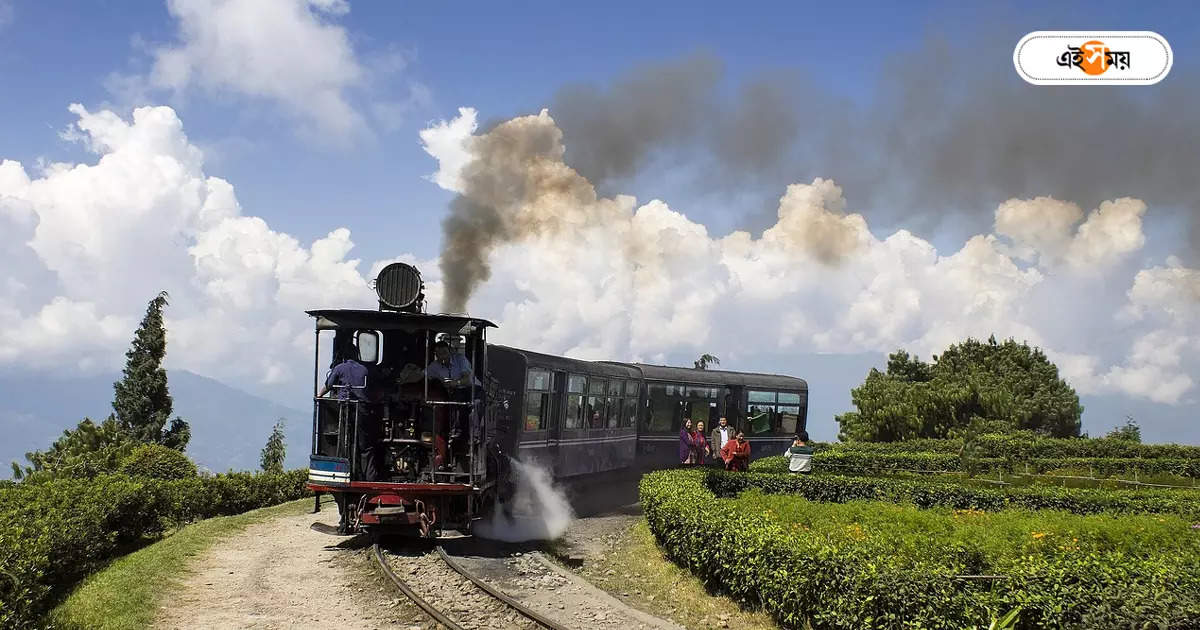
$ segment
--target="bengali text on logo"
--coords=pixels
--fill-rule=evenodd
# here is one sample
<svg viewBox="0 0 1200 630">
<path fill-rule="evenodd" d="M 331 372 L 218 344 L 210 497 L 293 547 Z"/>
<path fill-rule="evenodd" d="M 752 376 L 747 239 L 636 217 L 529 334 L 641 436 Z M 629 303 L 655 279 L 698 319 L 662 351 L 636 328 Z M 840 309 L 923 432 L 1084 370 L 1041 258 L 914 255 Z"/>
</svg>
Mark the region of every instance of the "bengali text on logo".
<svg viewBox="0 0 1200 630">
<path fill-rule="evenodd" d="M 1022 38 L 1014 49 L 1013 60 L 1017 72 L 1027 82 L 1040 85 L 1087 84 L 1152 85 L 1166 77 L 1173 63 L 1173 53 L 1167 41 L 1159 34 L 1148 31 L 1035 31 Z"/>
</svg>

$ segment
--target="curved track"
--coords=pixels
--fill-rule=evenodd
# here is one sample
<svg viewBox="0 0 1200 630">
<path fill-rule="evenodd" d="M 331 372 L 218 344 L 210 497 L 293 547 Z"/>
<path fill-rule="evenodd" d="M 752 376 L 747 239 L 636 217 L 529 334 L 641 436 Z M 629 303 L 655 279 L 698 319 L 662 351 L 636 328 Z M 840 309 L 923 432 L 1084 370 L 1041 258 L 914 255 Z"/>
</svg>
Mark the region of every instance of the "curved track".
<svg viewBox="0 0 1200 630">
<path fill-rule="evenodd" d="M 540 614 L 521 604 L 506 594 L 485 582 L 465 569 L 450 556 L 439 545 L 436 550 L 439 557 L 448 567 L 469 581 L 484 593 L 548 630 L 570 630 L 570 628 Z M 374 544 L 373 549 L 374 557 L 381 568 L 388 577 L 404 594 L 427 614 L 439 623 L 451 630 L 466 630 L 463 626 L 449 618 L 437 608 L 421 597 L 397 575 L 385 557 L 379 544 Z"/>
</svg>

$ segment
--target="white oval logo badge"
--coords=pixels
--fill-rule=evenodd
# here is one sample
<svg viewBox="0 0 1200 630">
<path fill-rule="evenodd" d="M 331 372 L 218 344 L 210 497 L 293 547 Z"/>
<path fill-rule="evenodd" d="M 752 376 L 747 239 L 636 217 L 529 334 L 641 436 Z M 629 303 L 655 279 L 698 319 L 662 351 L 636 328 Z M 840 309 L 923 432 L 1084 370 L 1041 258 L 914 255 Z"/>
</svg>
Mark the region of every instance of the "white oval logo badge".
<svg viewBox="0 0 1200 630">
<path fill-rule="evenodd" d="M 1035 31 L 1022 38 L 1014 49 L 1013 61 L 1018 74 L 1029 83 L 1040 85 L 1086 84 L 1153 85 L 1166 77 L 1173 63 L 1173 52 L 1165 38 L 1155 32 L 1145 31 Z"/>
</svg>

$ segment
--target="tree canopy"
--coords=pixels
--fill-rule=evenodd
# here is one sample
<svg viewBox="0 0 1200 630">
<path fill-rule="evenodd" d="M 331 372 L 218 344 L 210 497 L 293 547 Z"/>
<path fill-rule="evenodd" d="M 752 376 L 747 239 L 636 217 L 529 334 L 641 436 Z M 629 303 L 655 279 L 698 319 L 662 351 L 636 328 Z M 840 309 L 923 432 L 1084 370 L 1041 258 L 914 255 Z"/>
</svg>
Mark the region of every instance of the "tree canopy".
<svg viewBox="0 0 1200 630">
<path fill-rule="evenodd" d="M 1123 440 L 1137 443 L 1141 443 L 1140 427 L 1131 417 L 1127 417 L 1126 423 L 1111 430 L 1106 436 L 1106 438 Z"/>
<path fill-rule="evenodd" d="M 1028 430 L 1054 437 L 1074 437 L 1080 434 L 1082 408 L 1076 393 L 1058 374 L 1057 368 L 1041 350 L 1011 339 L 999 344 L 993 336 L 985 342 L 972 339 L 951 346 L 928 364 L 902 350 L 890 355 L 886 372 L 871 369 L 862 385 L 850 391 L 856 410 L 837 416 L 841 440 L 894 441 L 916 438 L 944 438 L 961 432 L 974 421 L 985 423 L 989 430 Z"/>
<path fill-rule="evenodd" d="M 286 455 L 286 448 L 284 432 L 284 419 L 280 418 L 276 423 L 261 453 L 260 462 L 262 470 L 269 473 L 284 473 L 284 463 Z"/>
<path fill-rule="evenodd" d="M 165 291 L 159 293 L 149 304 L 145 315 L 126 354 L 127 359 L 122 379 L 114 384 L 113 406 L 119 426 L 132 438 L 140 442 L 163 444 L 180 451 L 184 450 L 190 438 L 190 429 L 185 421 L 177 416 L 164 431 L 172 411 L 173 401 L 168 389 L 167 375 L 162 363 L 166 350 L 166 333 L 163 321 L 163 309 L 168 303 L 168 295 Z"/>
<path fill-rule="evenodd" d="M 700 356 L 698 360 L 694 361 L 694 369 L 705 370 L 710 365 L 720 365 L 720 360 L 716 356 L 705 353 Z"/>
<path fill-rule="evenodd" d="M 166 333 L 161 312 L 168 302 L 167 292 L 160 292 L 149 304 L 145 315 L 126 354 L 127 360 L 122 379 L 114 383 L 113 414 L 99 425 L 86 418 L 74 428 L 66 430 L 47 450 L 30 452 L 25 455 L 30 465 L 23 467 L 17 462 L 12 463 L 14 478 L 35 482 L 61 477 L 90 477 L 100 473 L 116 470 L 121 460 L 140 444 L 158 444 L 183 453 L 190 438 L 190 426 L 177 416 L 164 431 L 172 411 L 172 400 L 167 387 L 167 375 L 161 365 L 166 349 Z"/>
</svg>

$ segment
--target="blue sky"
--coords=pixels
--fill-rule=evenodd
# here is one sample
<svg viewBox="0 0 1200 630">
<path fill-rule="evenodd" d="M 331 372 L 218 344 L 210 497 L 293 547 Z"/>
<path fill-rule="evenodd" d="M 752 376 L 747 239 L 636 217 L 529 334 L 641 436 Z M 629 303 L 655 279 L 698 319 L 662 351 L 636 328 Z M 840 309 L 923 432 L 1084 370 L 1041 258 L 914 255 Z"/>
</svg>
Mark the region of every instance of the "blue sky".
<svg viewBox="0 0 1200 630">
<path fill-rule="evenodd" d="M 945 40 L 958 73 L 928 71 L 947 99 L 985 102 L 992 94 L 1043 95 L 1022 85 L 1011 66 L 1012 45 L 1031 30 L 1154 30 L 1169 39 L 1177 59 L 1165 83 L 1138 91 L 1070 92 L 1082 111 L 1165 102 L 1169 91 L 1194 91 L 1200 8 L 1189 2 L 1010 3 L 1000 6 L 953 3 L 615 3 L 581 4 L 541 2 L 456 4 L 313 0 L 312 6 L 334 7 L 322 14 L 298 0 L 301 13 L 346 37 L 353 63 L 367 78 L 337 92 L 366 122 L 366 131 L 326 142 L 305 131 L 299 104 L 255 94 L 255 85 L 193 82 L 174 90 L 150 80 L 158 54 L 189 40 L 179 8 L 223 5 L 213 0 L 132 3 L 0 1 L 0 158 L 19 162 L 32 180 L 40 176 L 40 161 L 95 165 L 97 156 L 59 133 L 82 120 L 67 105 L 79 102 L 92 112 L 108 109 L 127 121 L 136 106 L 165 105 L 173 108 L 190 143 L 205 152 L 201 177 L 220 177 L 234 186 L 243 216 L 260 216 L 274 233 L 295 236 L 303 250 L 339 227 L 348 228 L 364 276 L 372 262 L 407 253 L 428 261 L 441 252 L 443 218 L 455 193 L 427 179 L 440 165 L 423 147 L 419 133 L 437 121 L 453 119 L 461 106 L 475 108 L 481 127 L 548 107 L 564 86 L 583 83 L 603 87 L 640 68 L 708 55 L 723 66 L 719 98 L 736 103 L 743 84 L 765 76 L 789 77 L 831 104 L 819 111 L 857 133 L 889 116 L 896 68 L 927 62 L 921 51 L 937 40 Z M 1164 437 L 1184 426 L 1197 408 L 1190 380 L 1196 366 L 1186 353 L 1200 349 L 1200 333 L 1180 317 L 1182 306 L 1150 302 L 1154 279 L 1179 276 L 1195 266 L 1185 238 L 1192 206 L 1177 193 L 1154 199 L 1154 187 L 1181 179 L 1150 172 L 1140 181 L 1134 164 L 1121 187 L 1070 200 L 1088 214 L 1101 201 L 1125 195 L 1145 197 L 1151 210 L 1135 228 L 1146 244 L 1121 250 L 1107 286 L 1092 276 L 1070 281 L 1050 264 L 1001 248 L 1016 266 L 998 295 L 1024 291 L 1019 271 L 1041 270 L 1044 288 L 1020 294 L 994 323 L 1007 334 L 1030 335 L 1078 364 L 1080 379 L 1092 378 L 1088 396 L 1166 418 L 1147 433 Z M 971 236 L 992 231 L 996 206 L 1007 199 L 1057 194 L 1055 170 L 1034 174 L 1028 187 L 987 191 L 986 179 L 959 181 L 961 190 L 984 192 L 950 202 L 964 207 L 920 216 L 886 189 L 868 190 L 874 168 L 895 187 L 917 172 L 933 152 L 890 154 L 860 137 L 836 160 L 810 127 L 791 143 L 818 156 L 752 182 L 753 174 L 710 187 L 720 168 L 680 143 L 601 190 L 663 200 L 717 238 L 745 228 L 756 238 L 773 223 L 786 185 L 832 176 L 845 186 L 846 212 L 862 212 L 880 242 L 903 227 L 943 257 L 956 253 Z M 793 351 L 742 349 L 714 314 L 708 335 L 735 368 L 821 374 L 822 386 L 839 393 L 821 402 L 822 423 L 848 403 L 848 391 L 866 365 L 895 345 L 934 343 L 936 327 L 975 332 L 958 306 L 940 304 L 935 282 L 896 293 L 921 296 L 925 320 L 890 329 L 883 319 L 829 338 L 817 330 Z M 686 361 L 696 350 L 685 338 L 640 355 L 636 321 L 613 333 L 573 314 L 569 325 L 542 312 L 565 297 L 521 288 L 536 280 L 498 262 L 497 275 L 473 305 L 528 328 L 571 329 L 557 337 L 518 332 L 516 338 L 551 352 L 608 352 L 612 358 Z M 35 257 L 59 283 L 34 299 L 0 295 L 0 304 L 28 317 L 60 295 L 115 331 L 95 351 L 123 347 L 140 306 L 117 307 L 70 287 L 52 246 L 42 242 Z M 900 308 L 891 297 L 869 305 L 871 272 L 859 270 L 847 277 L 868 287 L 856 298 L 815 293 L 761 309 L 791 312 L 825 311 L 809 324 L 834 328 L 865 313 Z M 202 296 L 236 284 L 212 268 L 178 281 L 182 304 L 229 313 L 254 301 L 252 290 L 225 303 Z M 1159 372 L 1140 372 L 1141 386 L 1114 385 L 1147 368 L 1133 339 L 1175 348 L 1182 358 L 1153 365 L 1189 376 L 1182 394 L 1149 394 Z M 181 367 L 228 381 L 245 379 L 224 356 L 189 340 L 200 324 L 181 324 Z M 229 318 L 249 336 L 268 329 L 284 340 L 300 322 L 279 319 L 300 304 L 281 297 L 268 313 L 260 304 Z M 254 368 L 281 376 L 247 388 L 283 400 L 295 395 L 286 368 L 273 364 Z M 1063 296 L 1080 296 L 1078 325 L 1050 316 Z M 48 226 L 55 206 L 35 196 L 25 200 Z M 301 81 L 307 68 L 290 66 L 275 58 L 289 80 Z M 931 120 L 963 114 L 934 107 L 917 117 Z M 1142 278 L 1143 293 L 1127 298 L 1141 269 L 1155 272 Z M 847 357 L 830 370 L 822 368 L 822 353 Z M 240 24 L 274 39 L 272 24 Z M 1169 138 L 1171 119 L 1146 119 Z M 390 103 L 400 112 L 383 118 L 371 108 Z M 517 247 L 512 259 L 547 260 Z M 1189 113 L 1177 138 L 1196 133 Z M 40 237 L 78 245 L 70 233 Z M 177 268 L 202 267 L 200 260 L 179 259 Z M 915 267 L 893 284 L 924 276 Z M 1040 111 L 1033 107 L 1022 111 L 1035 126 Z M 157 263 L 126 260 L 124 269 Z M 344 272 L 321 267 L 319 278 Z M 340 289 L 352 296 L 355 276 Z M 288 56 L 283 47 L 260 54 Z M 1178 273 L 1169 256 L 1182 256 Z M 1194 426 L 1186 439 L 1200 442 Z"/>
<path fill-rule="evenodd" d="M 191 95 L 175 104 L 193 141 L 210 150 L 209 172 L 235 182 L 243 206 L 304 241 L 324 235 L 333 215 L 386 230 L 430 235 L 428 239 L 407 239 L 401 249 L 429 257 L 437 252 L 438 222 L 451 195 L 420 179 L 436 166 L 420 148 L 415 134 L 431 119 L 451 117 L 458 106 L 476 106 L 484 120 L 534 112 L 549 103 L 556 90 L 566 83 L 607 81 L 642 63 L 664 61 L 699 51 L 713 52 L 725 65 L 729 90 L 746 78 L 778 68 L 800 68 L 836 94 L 858 103 L 869 102 L 880 78 L 882 56 L 912 50 L 931 32 L 960 41 L 963 55 L 995 56 L 1007 72 L 1011 49 L 981 50 L 970 46 L 973 34 L 1000 23 L 1014 42 L 1029 29 L 1152 29 L 1169 38 L 1177 56 L 1175 74 L 1191 63 L 1200 27 L 1200 10 L 1188 1 L 1133 5 L 1127 2 L 1023 3 L 968 8 L 959 3 L 759 3 L 753 6 L 688 2 L 586 4 L 538 2 L 472 4 L 359 2 L 340 20 L 365 56 L 398 50 L 408 57 L 406 70 L 383 90 L 401 96 L 413 80 L 429 87 L 431 101 L 410 114 L 400 127 L 349 149 L 330 150 L 299 140 L 288 122 L 274 119 L 268 106 L 235 96 Z M 74 101 L 92 107 L 117 101 L 105 85 L 111 74 L 144 71 L 149 63 L 143 47 L 172 41 L 178 28 L 162 3 L 90 2 L 35 2 L 15 0 L 11 23 L 0 31 L 0 71 L 8 98 L 0 100 L 0 132 L 5 156 L 28 163 L 37 159 L 70 160 L 80 156 L 79 147 L 52 140 L 52 133 L 72 121 L 65 105 Z M 690 209 L 727 231 L 756 206 L 733 209 Z M 398 254 L 394 244 L 359 240 L 359 251 L 367 260 Z M 641 183 L 638 197 L 687 198 L 687 192 Z"/>
</svg>

